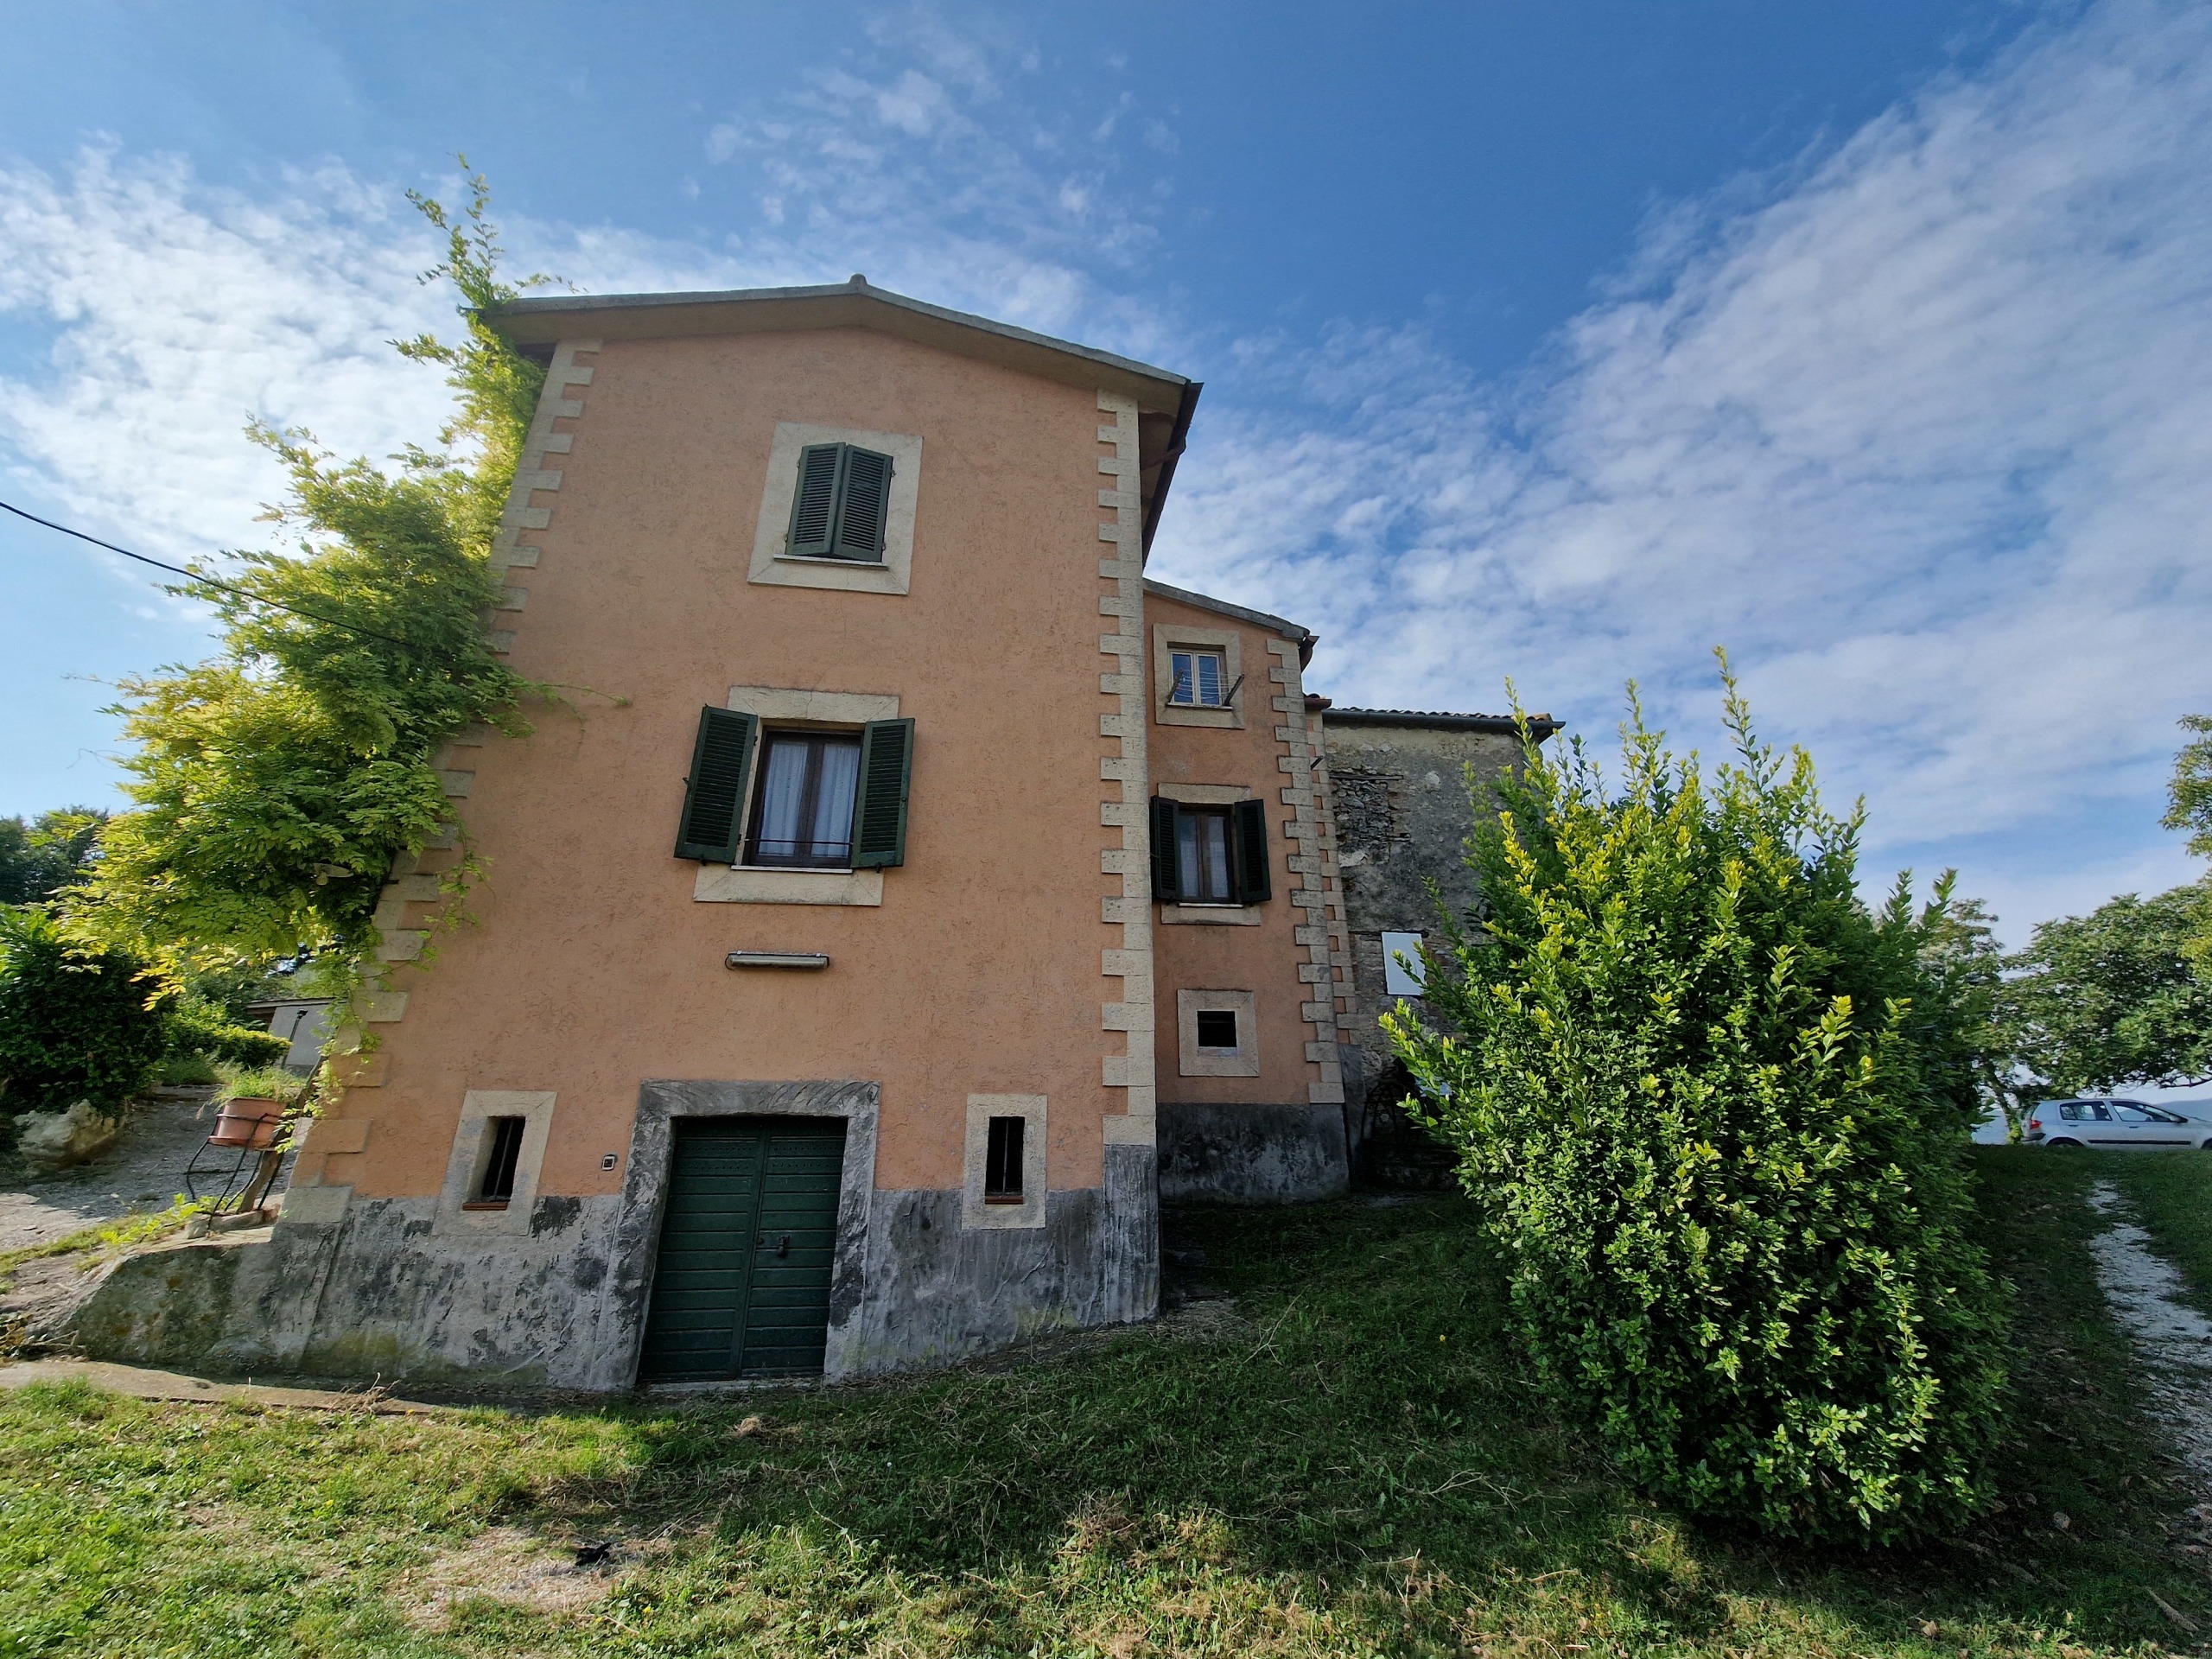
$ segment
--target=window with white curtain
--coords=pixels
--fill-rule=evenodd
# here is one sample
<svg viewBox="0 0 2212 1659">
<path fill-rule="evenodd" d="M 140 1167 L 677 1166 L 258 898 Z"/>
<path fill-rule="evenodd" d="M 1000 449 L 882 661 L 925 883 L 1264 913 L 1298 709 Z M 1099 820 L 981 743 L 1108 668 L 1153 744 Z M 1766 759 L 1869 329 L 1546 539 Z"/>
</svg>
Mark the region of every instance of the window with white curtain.
<svg viewBox="0 0 2212 1659">
<path fill-rule="evenodd" d="M 746 855 L 748 863 L 759 866 L 841 869 L 851 868 L 854 806 L 861 760 L 861 738 L 856 734 L 772 729 L 765 733 Z"/>
</svg>

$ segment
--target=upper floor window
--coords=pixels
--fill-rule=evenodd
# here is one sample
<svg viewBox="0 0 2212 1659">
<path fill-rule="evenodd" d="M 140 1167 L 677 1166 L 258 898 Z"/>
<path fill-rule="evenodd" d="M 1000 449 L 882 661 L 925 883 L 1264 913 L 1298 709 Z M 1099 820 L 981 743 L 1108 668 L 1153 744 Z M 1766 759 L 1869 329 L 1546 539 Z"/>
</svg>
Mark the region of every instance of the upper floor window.
<svg viewBox="0 0 2212 1659">
<path fill-rule="evenodd" d="M 1158 796 L 1151 803 L 1154 899 L 1164 904 L 1248 906 L 1268 901 L 1271 895 L 1267 823 L 1263 804 L 1253 799 L 1218 805 L 1189 804 Z"/>
<path fill-rule="evenodd" d="M 1217 652 L 1179 650 L 1169 652 L 1171 679 L 1170 704 L 1185 707 L 1219 708 L 1227 702 L 1224 655 Z"/>
<path fill-rule="evenodd" d="M 1235 880 L 1230 812 L 1227 807 L 1184 806 L 1176 812 L 1177 855 L 1181 902 L 1227 904 L 1234 901 Z"/>
<path fill-rule="evenodd" d="M 860 735 L 772 730 L 764 733 L 746 862 L 757 866 L 842 869 L 850 868 L 854 817 L 861 747 Z"/>
<path fill-rule="evenodd" d="M 754 714 L 709 706 L 702 709 L 675 855 L 713 863 L 750 864 L 787 868 L 839 869 L 893 867 L 903 864 L 914 734 L 912 719 L 868 720 L 855 730 L 763 727 Z"/>
<path fill-rule="evenodd" d="M 891 456 L 846 442 L 812 444 L 801 449 L 785 552 L 789 556 L 835 558 L 869 563 L 882 563 L 886 550 L 885 532 L 894 465 Z"/>
</svg>

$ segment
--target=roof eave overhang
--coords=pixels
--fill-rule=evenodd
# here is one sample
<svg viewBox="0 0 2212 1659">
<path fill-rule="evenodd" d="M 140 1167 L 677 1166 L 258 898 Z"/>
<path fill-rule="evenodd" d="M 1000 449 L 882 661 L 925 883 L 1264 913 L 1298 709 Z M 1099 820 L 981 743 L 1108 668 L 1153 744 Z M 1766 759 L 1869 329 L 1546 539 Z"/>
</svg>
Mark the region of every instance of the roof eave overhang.
<svg viewBox="0 0 2212 1659">
<path fill-rule="evenodd" d="M 1374 709 L 1331 707 L 1323 716 L 1329 724 L 1348 727 L 1367 727 L 1457 730 L 1500 734 L 1516 734 L 1520 728 L 1513 715 Z M 1535 741 L 1541 742 L 1563 728 L 1563 723 L 1545 714 L 1527 716 L 1527 723 Z"/>
<path fill-rule="evenodd" d="M 606 340 L 666 338 L 855 327 L 868 328 L 1058 383 L 1129 397 L 1138 408 L 1143 542 L 1147 555 L 1187 435 L 1200 384 L 1151 365 L 917 300 L 858 282 L 823 286 L 639 295 L 570 296 L 518 299 L 481 314 L 486 323 L 525 353 L 545 353 L 563 340 L 587 337 Z"/>
</svg>

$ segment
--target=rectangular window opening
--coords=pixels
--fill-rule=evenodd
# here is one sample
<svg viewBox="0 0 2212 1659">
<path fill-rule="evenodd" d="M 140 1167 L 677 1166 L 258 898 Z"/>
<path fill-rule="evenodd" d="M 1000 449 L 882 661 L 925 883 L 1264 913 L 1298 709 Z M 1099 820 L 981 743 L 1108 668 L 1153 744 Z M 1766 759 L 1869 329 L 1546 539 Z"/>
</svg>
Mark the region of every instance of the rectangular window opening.
<svg viewBox="0 0 2212 1659">
<path fill-rule="evenodd" d="M 1176 821 L 1181 899 L 1184 903 L 1228 904 L 1236 899 L 1230 811 L 1226 807 L 1185 806 L 1178 808 Z"/>
<path fill-rule="evenodd" d="M 517 1167 L 527 1120 L 522 1116 L 502 1116 L 487 1117 L 485 1128 L 489 1150 L 474 1198 L 463 1207 L 473 1209 L 505 1209 L 512 1198 Z"/>
<path fill-rule="evenodd" d="M 1236 1012 L 1230 1009 L 1200 1009 L 1195 1014 L 1197 1043 L 1202 1052 L 1234 1054 L 1239 1047 Z"/>
<path fill-rule="evenodd" d="M 1224 706 L 1224 658 L 1221 652 L 1186 650 L 1170 652 L 1172 683 L 1168 701 L 1176 706 L 1214 708 Z"/>
<path fill-rule="evenodd" d="M 1023 1202 L 1023 1150 L 1026 1120 L 1020 1116 L 991 1116 L 988 1121 L 983 1200 L 986 1204 L 1018 1205 Z"/>
<path fill-rule="evenodd" d="M 877 565 L 883 562 L 889 488 L 895 467 L 891 456 L 844 443 L 810 445 L 802 451 L 785 552 L 791 556 L 831 558 Z"/>
<path fill-rule="evenodd" d="M 771 731 L 765 734 L 747 849 L 747 863 L 763 867 L 838 869 L 851 868 L 854 809 L 861 760 L 861 739 L 855 734 Z"/>
</svg>

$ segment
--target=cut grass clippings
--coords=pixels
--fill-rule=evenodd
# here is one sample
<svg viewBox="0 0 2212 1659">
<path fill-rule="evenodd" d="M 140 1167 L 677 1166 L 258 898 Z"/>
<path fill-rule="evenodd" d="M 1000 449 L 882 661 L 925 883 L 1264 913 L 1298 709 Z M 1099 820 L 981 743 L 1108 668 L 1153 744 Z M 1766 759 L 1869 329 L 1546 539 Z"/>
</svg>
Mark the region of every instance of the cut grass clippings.
<svg viewBox="0 0 2212 1659">
<path fill-rule="evenodd" d="M 2128 1351 L 2099 1300 L 2088 1256 L 2087 1165 L 2032 1149 L 1980 1150 L 1986 1234 L 2018 1290 L 2018 1389 L 1998 1473 L 2002 1506 L 1974 1535 L 1893 1552 L 1812 1552 L 1688 1525 L 1633 1496 L 1535 1404 L 1501 1332 L 1498 1280 L 1463 1200 L 1186 1212 L 1177 1219 L 1236 1314 L 900 1382 L 690 1403 L 526 1413 L 480 1408 L 404 1418 L 139 1402 L 67 1384 L 0 1398 L 0 1654 L 255 1656 L 573 1655 L 1486 1655 L 2076 1656 L 2196 1645 L 2175 1619 L 2212 1623 L 2204 1572 L 2166 1525 L 2190 1504 L 2131 1402 Z M 575 1547 L 605 1543 L 607 1564 L 575 1567 Z"/>
</svg>

